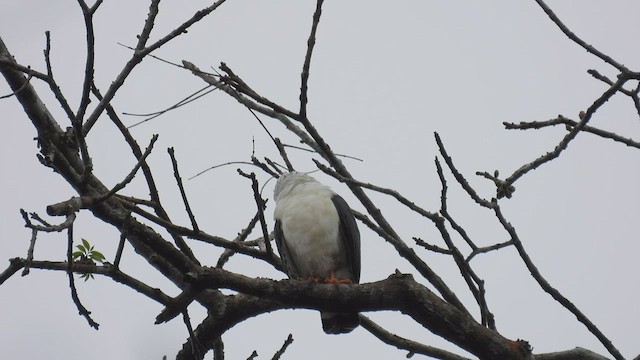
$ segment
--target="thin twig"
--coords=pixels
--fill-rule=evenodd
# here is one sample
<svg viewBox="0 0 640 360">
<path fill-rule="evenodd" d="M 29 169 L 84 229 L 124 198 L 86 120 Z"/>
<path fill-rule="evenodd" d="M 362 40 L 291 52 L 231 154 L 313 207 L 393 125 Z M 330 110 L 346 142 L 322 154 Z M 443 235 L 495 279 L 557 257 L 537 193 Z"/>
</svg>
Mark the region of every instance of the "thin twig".
<svg viewBox="0 0 640 360">
<path fill-rule="evenodd" d="M 445 350 L 422 344 L 396 335 L 386 330 L 364 315 L 360 315 L 361 326 L 377 338 L 387 344 L 394 346 L 399 349 L 409 351 L 407 359 L 415 354 L 422 354 L 436 359 L 449 360 L 470 360 L 469 358 L 463 357 Z"/>
<path fill-rule="evenodd" d="M 255 216 L 252 218 L 247 227 L 244 228 L 233 241 L 238 243 L 240 242 L 244 242 L 248 236 L 253 230 L 259 219 L 259 212 L 257 212 Z M 226 263 L 229 259 L 232 256 L 237 252 L 230 249 L 225 249 L 218 260 L 217 265 L 216 263 L 216 268 L 222 268 Z M 269 241 L 267 238 L 265 241 Z"/>
<path fill-rule="evenodd" d="M 65 221 L 58 225 L 46 225 L 42 226 L 33 224 L 28 218 L 26 211 L 21 209 L 22 216 L 25 221 L 25 227 L 29 228 L 33 230 L 45 232 L 60 232 L 67 229 L 72 225 L 75 220 L 76 216 L 74 212 L 68 213 L 69 214 L 64 214 L 66 217 Z"/>
<path fill-rule="evenodd" d="M 359 220 L 367 226 L 395 248 L 399 255 L 405 259 L 426 279 L 436 287 L 446 301 L 447 301 L 462 311 L 468 313 L 468 311 L 453 292 L 452 292 L 436 272 L 430 267 L 416 254 L 414 250 L 398 237 L 396 233 L 391 234 L 387 233 L 385 228 L 376 224 L 365 215 L 357 211 L 353 211 L 354 217 Z"/>
<path fill-rule="evenodd" d="M 629 70 L 623 65 L 619 63 L 614 60 L 609 56 L 601 52 L 592 46 L 588 44 L 580 38 L 567 27 L 557 16 L 546 4 L 543 0 L 535 0 L 538 4 L 548 16 L 559 28 L 567 37 L 583 48 L 588 52 L 592 54 L 601 59 L 607 63 L 613 66 L 617 69 L 622 72 L 629 72 Z"/>
<path fill-rule="evenodd" d="M 234 90 L 240 93 L 248 96 L 257 102 L 272 109 L 278 113 L 282 114 L 292 119 L 296 119 L 300 115 L 260 95 L 255 91 L 243 80 L 236 74 L 232 70 L 226 63 L 222 62 L 219 68 L 228 75 L 221 78 L 223 84 L 231 85 Z"/>
<path fill-rule="evenodd" d="M 194 13 L 192 17 L 177 27 L 168 34 L 147 47 L 146 44 L 157 14 L 157 5 L 160 0 L 153 0 L 150 6 L 150 10 L 136 47 L 137 49 L 107 90 L 97 106 L 85 122 L 83 129 L 83 135 L 86 135 L 91 129 L 107 106 L 133 70 L 143 59 L 147 55 L 178 36 L 185 34 L 190 27 L 211 13 L 227 0 L 218 0 L 213 4 Z"/>
<path fill-rule="evenodd" d="M 230 161 L 232 162 L 227 162 L 220 164 L 215 165 L 208 168 L 199 172 L 196 174 L 188 178 L 188 180 L 191 180 L 211 170 L 213 170 L 217 168 L 232 165 L 256 165 L 252 163 L 245 161 Z"/>
<path fill-rule="evenodd" d="M 306 119 L 308 98 L 308 87 L 309 71 L 312 55 L 316 40 L 316 32 L 319 24 L 322 11 L 322 5 L 324 0 L 317 0 L 316 9 L 313 16 L 312 27 L 307 43 L 307 47 L 301 75 L 301 86 L 299 100 L 300 98 L 300 107 L 299 116 Z"/>
<path fill-rule="evenodd" d="M 283 144 L 279 138 L 276 138 L 275 141 L 276 145 L 281 156 L 286 165 L 288 171 L 294 171 L 294 168 L 292 164 L 289 159 Z"/>
<path fill-rule="evenodd" d="M 477 247 L 475 243 L 469 237 L 463 227 L 458 224 L 453 218 L 448 211 L 446 206 L 446 202 L 442 203 L 442 198 L 441 201 L 441 210 L 440 212 L 444 218 L 448 221 L 457 233 L 464 239 L 468 246 L 472 249 L 476 249 Z M 443 191 L 446 187 L 446 182 L 443 171 L 439 160 L 437 157 L 435 158 L 436 170 L 438 175 L 440 179 L 443 184 Z M 442 205 L 444 205 L 444 210 L 443 212 Z"/>
<path fill-rule="evenodd" d="M 596 79 L 601 81 L 611 86 L 615 83 L 606 76 L 601 74 L 596 70 L 594 69 L 590 69 L 586 72 Z M 628 96 L 632 97 L 637 94 L 633 91 L 628 90 L 622 87 L 619 91 L 624 94 Z"/>
<path fill-rule="evenodd" d="M 628 79 L 624 77 L 619 77 L 617 81 L 594 102 L 584 113 L 580 122 L 569 131 L 553 150 L 539 157 L 530 163 L 524 165 L 515 171 L 512 175 L 505 179 L 506 184 L 512 184 L 521 177 L 527 173 L 556 158 L 566 149 L 571 141 L 576 137 L 579 132 L 583 130 L 595 112 L 617 92 L 624 84 Z M 536 1 L 541 2 L 541 0 L 537 0 Z"/>
<path fill-rule="evenodd" d="M 447 255 L 451 255 L 451 250 L 439 247 L 440 246 L 433 245 L 428 243 L 422 239 L 417 237 L 413 237 L 414 242 L 415 241 L 416 245 L 418 245 L 430 251 Z"/>
<path fill-rule="evenodd" d="M 157 188 L 151 170 L 145 160 L 140 163 L 150 193 L 151 201 L 146 205 L 151 205 L 158 216 L 165 221 L 170 222 L 170 218 L 162 206 Z M 105 108 L 108 115 L 111 120 L 122 134 L 137 160 L 139 161 L 143 154 L 139 146 L 128 129 L 124 125 L 111 105 L 107 104 Z M 178 247 L 197 264 L 197 260 L 181 237 L 169 229 L 167 229 Z M 97 99 L 103 99 L 102 95 L 98 88 L 93 84 L 92 90 Z"/>
<path fill-rule="evenodd" d="M 609 360 L 608 358 L 586 349 L 578 347 L 569 350 L 550 353 L 534 354 L 534 359 L 537 360 Z M 633 359 L 636 360 L 640 360 L 640 357 Z"/>
<path fill-rule="evenodd" d="M 252 165 L 253 164 L 268 174 L 272 177 L 276 177 L 278 175 L 268 166 L 276 167 L 276 165 L 272 162 L 269 159 L 265 158 L 265 161 L 267 161 L 268 165 L 260 161 L 257 157 L 253 156 L 251 158 Z"/>
<path fill-rule="evenodd" d="M 181 177 L 179 173 L 178 165 L 175 156 L 174 148 L 170 147 L 168 150 L 172 163 L 175 177 L 177 184 L 183 200 L 184 205 L 192 225 L 194 232 L 199 232 L 200 231 L 198 226 L 194 215 L 192 211 L 185 192 Z"/>
<path fill-rule="evenodd" d="M 288 144 L 284 144 L 282 145 L 286 148 L 290 148 L 310 153 L 316 153 L 315 150 L 302 147 Z M 354 160 L 360 162 L 364 162 L 364 160 L 360 158 L 353 156 L 339 153 L 335 153 L 335 156 L 348 159 Z"/>
<path fill-rule="evenodd" d="M 252 181 L 252 187 L 255 201 L 257 206 L 259 219 L 261 225 L 261 229 L 263 233 L 263 237 L 265 240 L 265 248 L 267 254 L 272 255 L 273 251 L 269 239 L 269 233 L 264 215 L 264 211 L 266 208 L 266 204 L 260 195 L 258 183 L 255 173 L 246 174 L 242 170 L 238 169 L 238 173 L 242 176 L 248 178 Z"/>
<path fill-rule="evenodd" d="M 185 60 L 183 63 L 186 69 L 190 70 L 194 75 L 199 77 L 206 82 L 219 88 L 243 105 L 262 114 L 273 118 L 279 121 L 290 131 L 301 138 L 302 142 L 306 144 L 314 150 L 319 151 L 319 149 L 312 138 L 302 129 L 290 119 L 297 117 L 298 115 L 252 92 L 247 93 L 242 93 L 234 87 L 236 83 L 227 83 L 217 79 L 216 77 L 201 70 L 193 64 Z M 265 103 L 270 105 L 264 105 Z"/>
<path fill-rule="evenodd" d="M 120 131 L 131 150 L 137 161 L 143 156 L 142 150 L 127 128 L 118 116 L 117 113 L 110 104 L 107 104 L 105 108 L 108 116 L 113 123 L 118 129 Z M 160 201 L 154 179 L 148 164 L 144 161 L 142 164 L 142 169 L 150 194 L 152 202 L 157 205 L 153 209 L 158 209 L 160 205 Z M 99 100 L 103 100 L 103 97 L 99 89 L 93 83 L 92 88 L 93 95 Z"/>
<path fill-rule="evenodd" d="M 81 302 L 78 295 L 75 283 L 72 265 L 73 263 L 73 259 L 72 255 L 73 251 L 73 226 L 71 225 L 68 229 L 67 258 L 68 269 L 67 270 L 72 299 L 78 310 L 80 315 L 82 315 L 87 321 L 90 326 L 97 330 L 99 329 L 99 324 L 93 320 L 90 315 L 92 313 L 84 307 Z"/>
<path fill-rule="evenodd" d="M 450 223 L 454 224 L 459 228 L 458 233 L 465 233 L 462 228 L 455 223 L 448 211 L 447 196 L 448 188 L 446 179 L 445 179 L 443 170 L 437 158 L 435 160 L 437 171 L 441 184 L 441 205 L 440 212 L 444 216 L 438 219 L 435 224 L 452 255 L 455 262 L 462 276 L 480 308 L 482 324 L 493 330 L 496 329 L 493 315 L 488 308 L 486 300 L 479 289 L 479 284 L 484 283 L 475 273 L 458 248 L 454 243 L 445 225 L 445 219 L 450 219 Z M 469 238 L 467 242 L 473 244 Z"/>
<path fill-rule="evenodd" d="M 262 168 L 268 173 L 274 178 L 282 174 L 281 168 L 285 168 L 283 166 L 279 164 L 267 157 L 264 157 L 264 161 L 271 167 L 266 167 L 266 169 Z M 266 183 L 262 185 L 264 189 L 264 186 Z M 262 188 L 261 191 L 262 193 Z"/>
<path fill-rule="evenodd" d="M 320 170 L 342 182 L 371 190 L 391 196 L 411 210 L 435 222 L 438 218 L 437 214 L 423 209 L 396 191 L 391 189 L 377 186 L 372 184 L 366 183 L 350 178 L 345 177 L 341 175 L 314 159 L 315 164 Z"/>
<path fill-rule="evenodd" d="M 286 350 L 293 342 L 294 340 L 292 334 L 289 334 L 287 338 L 284 342 L 280 349 L 276 352 L 272 358 L 272 360 L 279 360 Z"/>
<path fill-rule="evenodd" d="M 565 297 L 556 289 L 550 285 L 548 281 L 544 278 L 527 253 L 515 229 L 506 219 L 502 213 L 499 205 L 494 201 L 495 206 L 494 208 L 495 214 L 506 231 L 510 234 L 512 242 L 532 276 L 544 291 L 550 295 L 560 304 L 568 310 L 590 331 L 617 360 L 625 360 L 619 351 L 605 335 L 593 324 L 589 318 L 585 315 L 570 301 Z"/>
<path fill-rule="evenodd" d="M 242 243 L 238 243 L 224 239 L 220 237 L 207 234 L 201 231 L 197 233 L 192 230 L 185 227 L 179 226 L 169 221 L 153 215 L 135 206 L 127 206 L 128 209 L 137 214 L 163 227 L 168 231 L 217 246 L 233 250 L 239 253 L 247 255 L 257 259 L 265 261 L 273 266 L 278 270 L 282 270 L 284 269 L 280 259 L 273 254 L 269 254 L 264 251 L 247 246 Z"/>
<path fill-rule="evenodd" d="M 218 89 L 211 86 L 212 85 L 208 85 L 203 88 L 191 94 L 177 103 L 168 107 L 164 109 L 153 113 L 147 114 L 142 114 L 128 113 L 124 112 L 123 115 L 134 116 L 144 116 L 148 118 L 140 121 L 126 127 L 130 129 L 147 122 L 160 116 L 172 110 L 179 108 L 199 99 Z"/>
<path fill-rule="evenodd" d="M 505 247 L 513 245 L 513 242 L 510 240 L 505 242 L 499 243 L 489 246 L 476 248 L 470 253 L 466 259 L 467 262 L 469 262 L 476 256 L 480 254 L 485 253 L 492 251 L 498 250 Z"/>
<path fill-rule="evenodd" d="M 158 134 L 154 134 L 148 146 L 145 151 L 139 159 L 135 166 L 125 178 L 124 180 L 114 186 L 111 190 L 104 194 L 99 197 L 96 201 L 103 201 L 107 199 L 115 194 L 133 180 L 137 172 L 142 166 L 146 159 L 150 154 L 152 150 L 154 145 L 158 138 Z"/>
<path fill-rule="evenodd" d="M 492 203 L 480 197 L 475 190 L 470 186 L 468 182 L 464 177 L 457 169 L 453 163 L 451 156 L 449 156 L 439 135 L 436 131 L 434 134 L 440 153 L 448 167 L 458 182 L 473 200 L 480 205 L 487 208 L 492 208 Z"/>
<path fill-rule="evenodd" d="M 28 75 L 26 81 L 21 87 L 14 91 L 6 95 L 0 96 L 0 100 L 8 98 L 14 96 L 21 91 L 30 84 L 31 79 L 33 78 L 33 74 L 30 73 L 26 74 Z"/>
<path fill-rule="evenodd" d="M 108 103 L 105 107 L 107 114 L 111 120 L 116 126 L 123 136 L 130 147 L 134 155 L 140 164 L 148 187 L 151 199 L 151 203 L 156 214 L 165 221 L 170 222 L 170 218 L 162 206 L 157 188 L 151 170 L 146 161 L 139 161 L 143 156 L 142 151 L 128 129 L 124 125 L 111 105 Z M 197 264 L 197 260 L 181 237 L 168 229 L 169 232 L 177 246 Z M 94 84 L 92 87 L 92 91 L 96 97 L 102 101 L 104 98 L 99 90 Z"/>
<path fill-rule="evenodd" d="M 84 0 L 77 0 L 80 6 L 83 14 L 86 32 L 86 50 L 87 52 L 85 66 L 85 73 L 80 104 L 76 114 L 78 121 L 82 121 L 90 101 L 89 95 L 90 97 L 91 85 L 94 80 L 95 45 L 95 40 L 93 22 L 93 15 L 101 3 L 103 1 L 99 1 L 91 8 L 89 8 Z"/>
<path fill-rule="evenodd" d="M 517 124 L 506 122 L 503 123 L 506 129 L 511 130 L 516 129 L 520 130 L 537 129 L 559 125 L 565 125 L 568 131 L 576 127 L 579 123 L 562 115 L 560 115 L 556 118 L 545 121 L 521 122 Z M 619 142 L 628 146 L 640 149 L 640 142 L 634 140 L 630 138 L 623 137 L 615 133 L 604 130 L 587 125 L 583 127 L 582 131 L 594 134 L 603 138 L 610 139 L 614 141 Z"/>
<path fill-rule="evenodd" d="M 120 230 L 120 237 L 118 246 L 114 259 L 114 265 L 113 263 L 114 268 L 118 269 L 126 241 L 127 227 L 129 223 L 130 215 L 127 219 L 123 224 L 122 228 Z"/>
<path fill-rule="evenodd" d="M 36 241 L 38 231 L 35 229 L 31 229 L 32 233 L 30 241 L 30 244 L 27 253 L 26 263 L 24 267 L 21 275 L 24 276 L 28 275 L 30 270 L 30 266 L 33 260 L 34 254 L 35 243 Z"/>
<path fill-rule="evenodd" d="M 50 55 L 51 51 L 51 36 L 50 31 L 45 31 L 45 35 L 46 43 L 44 53 L 45 62 L 47 73 L 45 79 L 54 95 L 65 112 L 70 121 L 75 121 L 75 115 L 71 109 L 68 102 L 62 93 L 62 92 L 55 80 L 53 73 Z M 33 75 L 39 77 L 35 72 Z"/>
</svg>

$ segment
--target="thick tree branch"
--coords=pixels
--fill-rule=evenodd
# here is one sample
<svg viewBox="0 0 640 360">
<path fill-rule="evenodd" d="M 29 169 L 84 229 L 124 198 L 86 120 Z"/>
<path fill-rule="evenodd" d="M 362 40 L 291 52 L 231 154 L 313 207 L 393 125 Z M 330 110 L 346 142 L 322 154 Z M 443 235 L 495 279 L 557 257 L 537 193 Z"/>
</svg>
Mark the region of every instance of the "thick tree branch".
<svg viewBox="0 0 640 360">
<path fill-rule="evenodd" d="M 281 308 L 305 308 L 329 311 L 368 311 L 391 310 L 399 311 L 411 317 L 425 328 L 483 359 L 528 359 L 529 353 L 518 343 L 510 340 L 476 322 L 469 314 L 444 301 L 422 285 L 414 281 L 412 275 L 393 275 L 387 279 L 372 283 L 355 285 L 335 284 L 316 284 L 304 281 L 292 280 L 275 281 L 270 279 L 252 278 L 215 268 L 206 268 L 202 273 L 191 273 L 192 282 L 206 288 L 215 289 L 226 288 L 250 295 L 279 302 Z"/>
</svg>

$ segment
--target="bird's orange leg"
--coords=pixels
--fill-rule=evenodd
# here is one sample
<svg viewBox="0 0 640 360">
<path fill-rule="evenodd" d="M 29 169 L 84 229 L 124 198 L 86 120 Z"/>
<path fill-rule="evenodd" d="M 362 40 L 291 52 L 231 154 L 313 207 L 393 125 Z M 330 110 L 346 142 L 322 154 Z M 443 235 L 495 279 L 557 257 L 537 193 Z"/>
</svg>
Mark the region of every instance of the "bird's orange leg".
<svg viewBox="0 0 640 360">
<path fill-rule="evenodd" d="M 320 277 L 315 276 L 311 276 L 307 278 L 301 278 L 303 277 L 298 278 L 298 280 L 303 281 L 307 281 L 313 283 L 322 283 L 326 280 L 325 279 Z"/>
<path fill-rule="evenodd" d="M 349 279 L 338 279 L 335 275 L 333 271 L 331 271 L 330 276 L 329 278 L 324 279 L 324 283 L 337 284 L 350 284 L 353 282 Z"/>
</svg>

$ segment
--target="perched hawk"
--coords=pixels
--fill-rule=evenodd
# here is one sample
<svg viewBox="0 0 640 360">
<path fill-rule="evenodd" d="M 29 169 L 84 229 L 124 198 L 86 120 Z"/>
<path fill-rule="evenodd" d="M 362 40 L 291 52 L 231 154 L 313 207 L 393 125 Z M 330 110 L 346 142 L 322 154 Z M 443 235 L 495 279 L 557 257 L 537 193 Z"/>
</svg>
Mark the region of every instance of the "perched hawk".
<svg viewBox="0 0 640 360">
<path fill-rule="evenodd" d="M 276 204 L 274 216 L 275 220 L 275 238 L 278 249 L 287 269 L 289 278 L 304 279 L 325 283 L 358 283 L 360 276 L 360 235 L 353 215 L 345 200 L 326 186 L 306 174 L 298 172 L 290 172 L 282 175 L 277 181 L 274 192 Z M 359 325 L 359 313 L 337 313 L 321 312 L 323 330 L 328 334 L 348 333 Z"/>
</svg>

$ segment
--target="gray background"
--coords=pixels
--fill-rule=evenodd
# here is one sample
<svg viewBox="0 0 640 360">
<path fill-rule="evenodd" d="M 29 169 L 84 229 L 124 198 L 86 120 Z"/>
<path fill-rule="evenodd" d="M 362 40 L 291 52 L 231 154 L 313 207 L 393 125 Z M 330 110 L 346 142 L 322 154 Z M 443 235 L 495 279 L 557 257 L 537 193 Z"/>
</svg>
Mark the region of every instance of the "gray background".
<svg viewBox="0 0 640 360">
<path fill-rule="evenodd" d="M 560 114 L 576 119 L 607 87 L 585 73 L 592 67 L 614 79 L 614 70 L 567 39 L 533 1 L 497 1 L 406 1 L 394 3 L 375 1 L 326 1 L 311 69 L 309 116 L 336 152 L 359 157 L 365 161 L 344 160 L 356 178 L 395 189 L 431 211 L 439 209 L 440 186 L 432 159 L 437 155 L 433 132 L 438 130 L 458 167 L 485 198 L 493 196 L 493 184 L 472 174 L 499 169 L 504 176 L 553 148 L 565 133 L 563 128 L 526 132 L 506 132 L 500 123 L 551 119 Z M 632 149 L 582 133 L 560 158 L 519 180 L 514 198 L 501 204 L 542 273 L 598 325 L 628 358 L 639 354 L 637 324 L 640 319 L 637 251 L 638 157 Z M 71 301 L 65 273 L 33 270 L 25 279 L 16 275 L 0 287 L 0 358 L 153 359 L 174 355 L 187 336 L 180 319 L 158 327 L 152 324 L 161 306 L 105 278 L 77 284 L 81 299 L 101 326 L 99 332 L 90 329 Z M 211 16 L 154 54 L 171 61 L 189 60 L 204 69 L 224 61 L 257 91 L 288 108 L 297 109 L 301 67 L 315 1 L 229 1 Z M 278 158 L 269 139 L 247 110 L 222 93 L 216 93 L 131 130 L 143 147 L 155 132 L 161 136 L 149 160 L 172 220 L 188 225 L 165 148 L 174 146 L 185 178 L 218 163 L 249 160 L 254 142 L 257 155 Z M 486 283 L 489 303 L 502 335 L 529 340 L 537 353 L 583 346 L 605 355 L 605 350 L 573 316 L 539 289 L 512 248 L 479 257 L 472 264 Z M 0 100 L 0 112 L 5 131 L 2 146 L 0 261 L 26 254 L 30 235 L 19 214 L 19 208 L 44 214 L 46 205 L 69 199 L 75 193 L 60 177 L 38 164 L 34 129 L 14 98 Z M 19 62 L 44 72 L 44 30 L 51 30 L 54 74 L 74 109 L 78 104 L 84 70 L 84 25 L 76 1 L 0 1 L 0 35 Z M 227 332 L 223 337 L 228 359 L 247 358 L 254 349 L 264 358 L 270 358 L 291 331 L 295 339 L 284 359 L 313 359 L 362 357 L 400 359 L 407 353 L 382 344 L 361 328 L 345 336 L 324 336 L 317 311 L 279 311 L 251 319 Z M 550 5 L 577 35 L 632 69 L 640 69 L 640 51 L 637 46 L 639 1 L 548 1 Z M 234 166 L 217 169 L 185 183 L 200 226 L 211 233 L 232 239 L 253 215 L 255 206 L 247 181 L 237 176 Z M 147 113 L 165 108 L 205 85 L 186 71 L 149 58 L 135 70 L 112 102 L 119 112 Z M 131 54 L 117 42 L 133 46 L 147 13 L 147 2 L 106 1 L 96 13 L 96 83 L 104 92 Z M 110 186 L 123 179 L 136 162 L 113 126 L 104 117 L 87 137 L 97 176 Z M 480 245 L 509 240 L 492 214 L 476 207 L 449 176 L 451 213 Z M 394 256 L 393 249 L 373 234 L 363 229 L 363 283 L 383 279 L 396 269 L 410 273 L 410 264 Z M 640 124 L 630 99 L 618 94 L 596 114 L 590 123 L 636 139 Z M 391 200 L 376 194 L 372 196 L 408 243 L 413 235 L 443 245 L 430 223 L 411 214 Z M 86 238 L 111 260 L 117 246 L 118 232 L 96 221 L 85 211 L 79 215 L 75 229 L 76 238 Z M 375 313 L 369 315 L 394 333 L 434 346 L 455 348 L 396 313 Z M 164 1 L 151 40 L 161 37 L 207 3 L 201 1 Z M 175 296 L 177 290 L 127 247 L 121 269 Z M 450 259 L 417 249 L 472 309 L 473 301 Z M 67 235 L 53 234 L 39 236 L 35 259 L 64 260 Z M 254 260 L 235 256 L 227 268 L 254 276 L 285 277 Z M 42 83 L 33 81 L 51 111 L 66 127 L 63 112 Z M 214 264 L 220 252 L 194 242 L 193 247 L 203 263 Z M 298 143 L 277 122 L 263 118 L 273 134 L 292 144 Z M 315 174 L 360 210 L 347 188 L 320 174 Z M 309 154 L 293 151 L 297 170 L 314 170 Z M 137 179 L 121 193 L 146 197 L 145 185 Z M 190 310 L 195 323 L 205 314 L 194 306 Z M 0 96 L 11 91 L 1 82 Z M 141 120 L 124 116 L 129 125 Z M 272 182 L 264 193 L 271 196 Z"/>
</svg>

